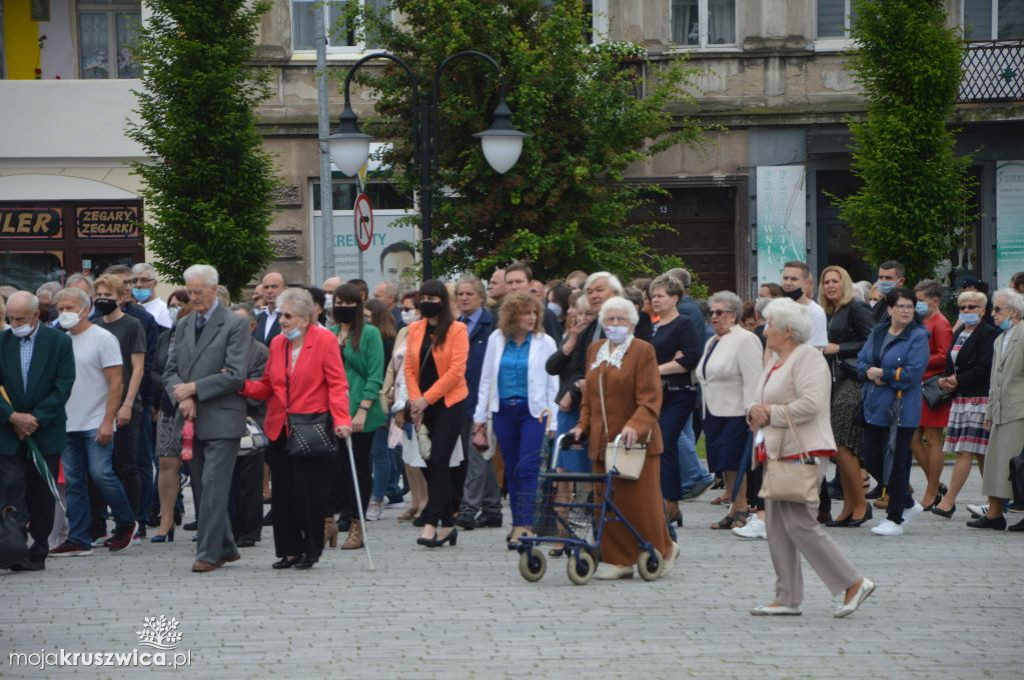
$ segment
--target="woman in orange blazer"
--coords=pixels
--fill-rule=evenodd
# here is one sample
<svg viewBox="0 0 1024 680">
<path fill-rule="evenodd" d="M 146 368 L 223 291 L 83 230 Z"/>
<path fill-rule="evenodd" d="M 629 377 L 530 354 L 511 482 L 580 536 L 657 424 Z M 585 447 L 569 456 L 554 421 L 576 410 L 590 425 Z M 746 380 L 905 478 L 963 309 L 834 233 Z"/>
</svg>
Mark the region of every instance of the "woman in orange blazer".
<svg viewBox="0 0 1024 680">
<path fill-rule="evenodd" d="M 464 404 L 468 391 L 465 375 L 469 349 L 468 333 L 465 324 L 453 320 L 447 288 L 442 282 L 434 279 L 423 282 L 419 292 L 419 309 L 422 319 L 410 325 L 407 337 L 407 352 L 404 369 L 409 397 L 408 414 L 416 428 L 426 426 L 431 444 L 427 460 L 428 502 L 422 514 L 424 525 L 417 544 L 438 548 L 447 542 L 456 545 L 457 531 L 454 525 L 452 470 L 448 466 L 462 427 Z"/>
<path fill-rule="evenodd" d="M 261 380 L 247 380 L 242 395 L 250 398 L 269 401 L 263 429 L 270 440 L 266 454 L 273 481 L 272 510 L 275 551 L 280 560 L 272 565 L 275 569 L 309 569 L 318 561 L 324 545 L 324 518 L 330 515 L 331 483 L 333 479 L 333 456 L 315 457 L 290 457 L 287 452 L 288 429 L 287 414 L 331 413 L 336 436 L 346 438 L 351 435 L 347 382 L 335 335 L 314 323 L 313 301 L 308 291 L 291 287 L 280 294 L 277 301 L 281 334 L 271 341 L 266 369 Z"/>
</svg>

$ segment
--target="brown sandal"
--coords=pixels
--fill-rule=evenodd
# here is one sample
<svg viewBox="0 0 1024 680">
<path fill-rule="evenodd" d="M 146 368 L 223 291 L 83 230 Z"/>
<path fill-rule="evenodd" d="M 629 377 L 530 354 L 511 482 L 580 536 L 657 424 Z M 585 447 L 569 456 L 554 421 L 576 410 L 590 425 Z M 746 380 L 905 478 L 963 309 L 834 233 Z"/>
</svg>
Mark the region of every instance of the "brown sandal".
<svg viewBox="0 0 1024 680">
<path fill-rule="evenodd" d="M 745 526 L 746 522 L 749 517 L 749 513 L 738 511 L 737 512 L 726 516 L 721 520 L 711 524 L 709 528 L 713 530 L 728 530 L 734 528 L 739 528 Z"/>
<path fill-rule="evenodd" d="M 727 494 L 726 496 L 721 496 L 717 497 L 710 501 L 710 504 L 715 505 L 721 505 L 730 503 L 730 498 Z"/>
</svg>

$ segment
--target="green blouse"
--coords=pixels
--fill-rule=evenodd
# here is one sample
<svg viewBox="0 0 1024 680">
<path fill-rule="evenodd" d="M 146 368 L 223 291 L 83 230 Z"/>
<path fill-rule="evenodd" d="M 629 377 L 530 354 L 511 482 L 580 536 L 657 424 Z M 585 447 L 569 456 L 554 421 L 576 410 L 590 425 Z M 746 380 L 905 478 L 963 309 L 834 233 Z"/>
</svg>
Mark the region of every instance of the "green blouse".
<svg viewBox="0 0 1024 680">
<path fill-rule="evenodd" d="M 380 405 L 380 392 L 382 388 L 385 368 L 383 343 L 379 330 L 370 324 L 364 324 L 362 331 L 358 350 L 353 348 L 351 338 L 342 350 L 342 356 L 349 387 L 350 413 L 354 418 L 362 401 L 371 400 L 371 405 L 366 416 L 364 432 L 372 432 L 386 424 L 387 418 Z"/>
</svg>

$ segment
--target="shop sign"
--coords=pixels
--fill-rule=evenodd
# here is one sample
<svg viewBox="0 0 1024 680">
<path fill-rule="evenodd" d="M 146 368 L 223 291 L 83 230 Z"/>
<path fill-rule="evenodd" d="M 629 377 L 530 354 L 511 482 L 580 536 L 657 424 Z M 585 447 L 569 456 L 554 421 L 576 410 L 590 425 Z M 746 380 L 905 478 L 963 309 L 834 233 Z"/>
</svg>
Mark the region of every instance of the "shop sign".
<svg viewBox="0 0 1024 680">
<path fill-rule="evenodd" d="M 0 237 L 8 239 L 46 239 L 62 237 L 62 210 L 58 208 L 32 208 L 0 207 Z"/>
<path fill-rule="evenodd" d="M 780 281 L 784 263 L 792 260 L 807 261 L 806 242 L 806 171 L 803 165 L 785 166 L 760 166 L 756 168 L 757 252 L 758 284 Z"/>
<path fill-rule="evenodd" d="M 82 207 L 76 208 L 76 226 L 78 238 L 140 238 L 140 206 L 120 206 Z"/>
</svg>

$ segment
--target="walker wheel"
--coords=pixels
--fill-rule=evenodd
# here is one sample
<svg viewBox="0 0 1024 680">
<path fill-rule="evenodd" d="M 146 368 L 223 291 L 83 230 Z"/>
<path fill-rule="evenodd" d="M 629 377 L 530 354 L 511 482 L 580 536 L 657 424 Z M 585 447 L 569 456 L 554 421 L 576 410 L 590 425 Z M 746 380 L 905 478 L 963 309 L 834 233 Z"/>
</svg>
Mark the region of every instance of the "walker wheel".
<svg viewBox="0 0 1024 680">
<path fill-rule="evenodd" d="M 591 580 L 596 570 L 596 563 L 592 555 L 588 552 L 584 550 L 580 550 L 577 557 L 577 553 L 570 553 L 567 565 L 567 574 L 570 581 L 576 585 L 585 585 Z"/>
<path fill-rule="evenodd" d="M 650 551 L 645 551 L 641 552 L 638 558 L 636 566 L 641 577 L 646 581 L 652 581 L 658 578 L 664 561 L 660 551 L 656 548 L 652 547 Z"/>
<path fill-rule="evenodd" d="M 533 548 L 528 551 L 521 552 L 519 563 L 519 570 L 522 577 L 529 582 L 537 582 L 543 577 L 546 571 L 546 559 L 542 552 L 537 548 Z"/>
</svg>

